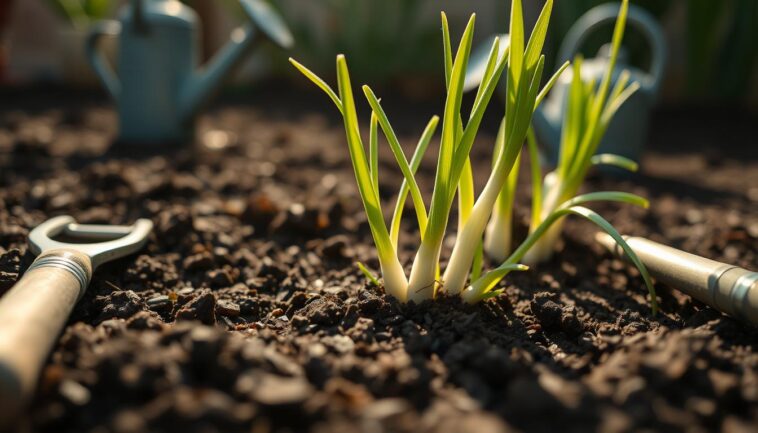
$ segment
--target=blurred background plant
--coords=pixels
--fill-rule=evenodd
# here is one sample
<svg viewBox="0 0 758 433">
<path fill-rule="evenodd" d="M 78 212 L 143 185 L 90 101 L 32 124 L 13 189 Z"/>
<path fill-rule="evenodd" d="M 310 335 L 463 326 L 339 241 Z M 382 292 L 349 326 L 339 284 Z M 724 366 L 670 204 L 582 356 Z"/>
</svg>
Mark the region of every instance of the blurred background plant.
<svg viewBox="0 0 758 433">
<path fill-rule="evenodd" d="M 687 5 L 687 31 L 688 87 L 691 92 L 708 96 L 721 96 L 737 99 L 745 95 L 745 90 L 758 74 L 758 1 L 752 0 L 688 0 Z"/>
<path fill-rule="evenodd" d="M 108 18 L 112 15 L 114 2 L 107 0 L 47 0 L 53 10 L 54 10 L 75 28 L 85 30 L 95 21 Z"/>
<path fill-rule="evenodd" d="M 442 78 L 436 75 L 435 67 L 441 60 L 438 44 L 435 37 L 439 30 L 435 20 L 440 9 L 445 9 L 453 22 L 473 11 L 485 22 L 476 37 L 480 40 L 490 32 L 503 31 L 509 12 L 509 2 L 505 0 L 458 2 L 430 0 L 278 0 L 274 1 L 296 33 L 298 44 L 294 54 L 314 67 L 319 73 L 327 75 L 334 69 L 331 60 L 337 52 L 346 54 L 357 78 L 374 83 L 401 83 L 405 89 L 421 86 L 440 85 Z M 758 0 L 631 0 L 660 20 L 666 31 L 670 46 L 668 78 L 664 84 L 663 99 L 665 103 L 732 102 L 758 104 Z M 559 45 L 573 23 L 588 10 L 609 0 L 573 0 L 556 2 L 548 47 L 548 68 L 554 68 Z M 644 67 L 650 63 L 649 48 L 640 34 L 630 30 L 625 41 L 630 63 Z M 594 57 L 602 44 L 611 37 L 612 25 L 601 31 L 587 41 L 582 52 L 587 57 Z M 524 4 L 526 19 L 534 21 L 544 0 Z"/>
<path fill-rule="evenodd" d="M 479 14 L 476 39 L 480 41 L 492 33 L 505 31 L 510 2 L 505 0 L 303 0 L 270 0 L 283 15 L 296 35 L 297 46 L 291 54 L 312 66 L 315 72 L 327 76 L 334 71 L 332 60 L 337 53 L 346 53 L 354 74 L 359 81 L 396 86 L 408 93 L 427 93 L 444 88 L 444 79 L 437 74 L 442 52 L 437 39 L 439 28 L 437 21 L 440 9 L 447 11 L 453 28 L 461 26 L 471 11 Z M 669 67 L 662 91 L 662 101 L 666 104 L 711 102 L 758 104 L 758 0 L 631 0 L 646 9 L 662 22 L 669 40 Z M 15 73 L 16 81 L 34 81 L 37 77 L 66 76 L 51 70 L 50 59 L 61 55 L 63 41 L 60 29 L 83 29 L 94 20 L 114 17 L 118 8 L 125 0 L 22 0 L 14 2 L 8 24 L 13 54 L 11 60 L 26 66 L 23 74 Z M 232 28 L 239 24 L 241 14 L 237 0 L 185 0 L 203 19 L 203 45 L 205 57 L 213 53 L 227 38 Z M 608 0 L 573 0 L 556 2 L 553 20 L 546 50 L 548 57 L 547 68 L 553 69 L 559 43 L 575 20 L 589 9 Z M 236 86 L 246 86 L 266 75 L 280 77 L 290 73 L 285 56 L 272 50 L 260 52 L 242 67 L 235 81 Z M 648 51 L 641 36 L 630 30 L 625 43 L 632 64 L 645 68 L 649 61 Z M 583 54 L 594 58 L 600 45 L 610 38 L 610 25 L 606 33 L 600 32 L 585 43 Z M 544 0 L 525 2 L 525 20 L 533 24 Z M 70 53 L 77 42 L 75 37 L 69 35 L 71 48 L 66 48 Z M 44 73 L 34 72 L 36 64 L 46 65 Z M 0 0 L 0 4 L 8 8 L 9 0 Z"/>
<path fill-rule="evenodd" d="M 333 59 L 336 53 L 344 53 L 349 60 L 354 75 L 364 81 L 379 82 L 401 77 L 427 75 L 438 70 L 437 60 L 441 60 L 441 46 L 439 42 L 439 27 L 436 16 L 425 13 L 424 4 L 429 0 L 396 0 L 366 1 L 344 0 L 312 0 L 311 8 L 318 8 L 324 18 L 323 22 L 316 21 L 305 15 L 297 14 L 296 9 L 302 8 L 302 2 L 284 1 L 279 3 L 285 16 L 292 17 L 290 22 L 298 44 L 294 55 L 318 70 L 333 71 Z"/>
<path fill-rule="evenodd" d="M 746 91 L 752 87 L 754 99 L 758 76 L 758 0 L 631 0 L 636 4 L 646 9 L 663 23 L 669 36 L 673 61 L 671 75 L 665 92 L 670 96 L 692 100 L 710 99 L 735 100 L 745 99 L 751 93 Z M 608 0 L 573 0 L 556 3 L 552 40 L 553 53 L 557 52 L 560 42 L 571 26 L 583 13 Z M 624 43 L 628 48 L 632 63 L 646 65 L 649 60 L 646 47 L 639 34 L 631 31 Z M 605 33 L 600 32 L 588 41 L 583 52 L 587 56 L 594 56 L 602 43 L 607 40 L 611 32 L 610 26 Z"/>
</svg>

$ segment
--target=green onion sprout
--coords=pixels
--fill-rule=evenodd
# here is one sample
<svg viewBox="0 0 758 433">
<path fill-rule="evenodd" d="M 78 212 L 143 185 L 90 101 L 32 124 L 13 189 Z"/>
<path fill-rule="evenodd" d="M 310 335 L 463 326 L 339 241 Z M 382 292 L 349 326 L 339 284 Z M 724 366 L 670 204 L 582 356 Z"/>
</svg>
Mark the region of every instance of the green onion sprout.
<svg viewBox="0 0 758 433">
<path fill-rule="evenodd" d="M 577 57 L 573 64 L 573 76 L 568 93 L 567 107 L 562 130 L 560 152 L 557 168 L 545 177 L 540 202 L 534 201 L 530 231 L 534 232 L 560 205 L 577 195 L 590 167 L 597 164 L 608 164 L 635 171 L 637 167 L 634 162 L 622 157 L 608 154 L 596 155 L 597 149 L 615 113 L 621 106 L 638 88 L 638 83 L 629 84 L 629 75 L 627 71 L 622 72 L 615 86 L 611 90 L 611 80 L 625 28 L 628 5 L 624 2 L 620 11 L 613 35 L 610 62 L 598 87 L 595 82 L 585 82 L 581 79 L 582 61 L 581 57 Z M 533 265 L 546 261 L 552 256 L 561 231 L 561 223 L 556 223 L 533 247 L 524 257 L 525 262 Z"/>
<path fill-rule="evenodd" d="M 644 199 L 627 193 L 597 193 L 572 198 L 578 187 L 571 189 L 569 199 L 555 202 L 521 245 L 495 269 L 482 273 L 483 232 L 488 229 L 488 249 L 510 249 L 511 237 L 497 239 L 487 225 L 494 210 L 497 218 L 510 219 L 520 155 L 524 141 L 530 142 L 530 153 L 537 153 L 530 127 L 534 112 L 568 64 L 564 64 L 542 86 L 545 58 L 542 52 L 554 0 L 547 0 L 528 41 L 525 37 L 521 0 L 512 1 L 509 39 L 502 51 L 498 37 L 493 41 L 484 73 L 469 115 L 465 120 L 461 111 L 465 75 L 471 50 L 476 16 L 472 15 L 464 31 L 454 57 L 446 15 L 442 13 L 443 48 L 447 95 L 442 118 L 433 117 L 425 128 L 410 160 L 406 156 L 379 98 L 369 86 L 363 86 L 362 91 L 371 109 L 368 156 L 361 133 L 347 61 L 343 55 L 337 56 L 337 92 L 299 62 L 289 59 L 298 70 L 329 96 L 343 117 L 348 147 L 360 195 L 377 251 L 385 291 L 403 302 L 431 300 L 439 291 L 462 296 L 467 302 L 477 302 L 497 295 L 496 284 L 512 271 L 522 271 L 528 268 L 518 263 L 566 215 L 579 215 L 593 222 L 611 234 L 640 268 L 645 281 L 649 284 L 649 277 L 643 266 L 611 225 L 594 212 L 581 206 L 588 201 L 605 200 L 647 205 Z M 507 79 L 507 97 L 505 114 L 494 146 L 492 170 L 482 192 L 476 196 L 469 156 L 487 107 L 502 75 Z M 609 74 L 597 96 L 586 96 L 591 123 L 572 153 L 565 156 L 574 179 L 582 177 L 593 157 L 594 150 L 613 109 L 617 109 L 631 91 L 615 88 L 607 108 L 605 103 Z M 389 229 L 384 219 L 378 181 L 378 130 L 383 133 L 404 179 L 396 201 Z M 420 234 L 420 243 L 408 276 L 398 258 L 398 242 L 403 210 L 410 194 Z M 425 200 L 414 176 L 433 136 L 441 123 L 439 151 L 432 195 L 429 204 Z M 457 196 L 458 232 L 448 264 L 441 277 L 440 255 Z M 363 265 L 358 266 L 373 283 L 379 282 Z M 599 162 L 625 162 L 611 157 L 594 157 Z M 577 92 L 589 93 L 590 88 L 579 82 Z M 619 19 L 621 31 L 625 20 Z"/>
</svg>

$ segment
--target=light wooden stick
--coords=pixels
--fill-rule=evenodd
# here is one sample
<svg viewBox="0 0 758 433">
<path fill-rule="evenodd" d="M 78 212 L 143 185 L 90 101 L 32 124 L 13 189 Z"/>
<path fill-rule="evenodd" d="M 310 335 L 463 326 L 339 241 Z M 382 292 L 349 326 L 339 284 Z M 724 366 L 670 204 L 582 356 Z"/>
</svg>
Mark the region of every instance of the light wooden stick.
<svg viewBox="0 0 758 433">
<path fill-rule="evenodd" d="M 13 422 L 35 391 L 40 371 L 77 301 L 84 293 L 92 274 L 92 269 L 89 257 L 79 252 L 71 250 L 54 250 L 39 256 L 26 273 L 8 293 L 0 299 L 0 425 Z"/>
</svg>

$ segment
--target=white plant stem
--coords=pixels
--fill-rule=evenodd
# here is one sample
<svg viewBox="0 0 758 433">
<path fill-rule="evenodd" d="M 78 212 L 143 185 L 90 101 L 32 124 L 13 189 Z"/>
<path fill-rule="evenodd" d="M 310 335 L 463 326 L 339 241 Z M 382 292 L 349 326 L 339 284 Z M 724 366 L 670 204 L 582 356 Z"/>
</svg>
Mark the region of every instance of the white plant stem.
<svg viewBox="0 0 758 433">
<path fill-rule="evenodd" d="M 389 257 L 381 258 L 380 263 L 381 271 L 384 282 L 385 291 L 402 302 L 406 302 L 408 295 L 408 281 L 406 277 L 405 272 L 396 255 L 390 255 Z"/>
<path fill-rule="evenodd" d="M 506 260 L 511 251 L 512 245 L 512 207 L 500 212 L 494 212 L 486 228 L 484 242 L 484 250 L 488 257 L 497 262 L 502 262 Z"/>
<path fill-rule="evenodd" d="M 541 209 L 541 214 L 539 220 L 530 227 L 530 233 L 534 232 L 540 224 L 562 204 L 566 196 L 572 197 L 575 192 L 571 190 L 570 194 L 566 192 L 563 184 L 555 171 L 546 174 L 543 189 L 545 195 Z M 543 236 L 531 247 L 523 258 L 522 263 L 532 267 L 545 262 L 551 258 L 561 234 L 563 224 L 561 220 L 547 230 Z"/>
<path fill-rule="evenodd" d="M 433 298 L 437 281 L 437 271 L 439 260 L 442 240 L 436 241 L 437 240 L 430 241 L 424 240 L 421 244 L 414 261 L 411 272 L 407 288 L 407 301 L 412 301 L 419 303 L 425 300 Z"/>
<path fill-rule="evenodd" d="M 490 217 L 495 203 L 512 167 L 507 168 L 505 159 L 500 159 L 493 170 L 492 174 L 475 204 L 463 229 L 458 235 L 446 270 L 443 279 L 443 289 L 450 294 L 459 294 L 464 288 L 472 265 L 476 247 L 482 238 L 483 232 Z"/>
<path fill-rule="evenodd" d="M 474 304 L 480 301 L 482 292 L 481 287 L 476 286 L 472 285 L 469 285 L 462 291 L 460 295 L 464 302 L 471 304 Z"/>
<path fill-rule="evenodd" d="M 544 233 L 544 234 L 529 250 L 520 262 L 528 266 L 533 267 L 541 263 L 547 262 L 552 256 L 555 250 L 556 245 L 560 237 L 562 231 L 563 223 L 562 221 L 558 221 Z"/>
</svg>

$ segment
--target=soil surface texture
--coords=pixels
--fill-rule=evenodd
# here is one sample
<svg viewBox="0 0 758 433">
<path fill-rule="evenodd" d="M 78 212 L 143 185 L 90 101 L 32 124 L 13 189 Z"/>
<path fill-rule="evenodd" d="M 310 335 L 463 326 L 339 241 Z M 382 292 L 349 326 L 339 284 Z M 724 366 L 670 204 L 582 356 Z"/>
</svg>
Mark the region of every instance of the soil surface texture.
<svg viewBox="0 0 758 433">
<path fill-rule="evenodd" d="M 655 286 L 662 312 L 654 317 L 640 273 L 593 243 L 590 223 L 569 219 L 556 256 L 546 265 L 507 277 L 501 297 L 471 307 L 453 298 L 403 306 L 367 282 L 354 263 L 360 261 L 376 271 L 378 265 L 353 176 L 341 123 L 326 97 L 282 89 L 213 107 L 200 118 L 196 144 L 179 149 L 111 144 L 117 128 L 115 114 L 107 100 L 51 91 L 24 91 L 0 97 L 0 295 L 11 287 L 34 259 L 26 243 L 29 230 L 54 215 L 71 214 L 81 223 L 127 224 L 142 216 L 156 223 L 147 245 L 141 253 L 101 266 L 70 319 L 44 369 L 34 401 L 19 417 L 18 432 L 400 432 L 749 432 L 758 431 L 758 331 L 661 284 Z M 630 191 L 650 198 L 650 210 L 614 205 L 592 206 L 625 234 L 643 236 L 714 259 L 756 270 L 758 257 L 758 118 L 742 112 L 679 109 L 656 111 L 641 173 L 622 179 L 593 175 L 584 189 Z M 411 147 L 428 119 L 442 104 L 386 100 L 386 107 L 404 144 Z M 502 105 L 494 104 L 472 154 L 479 190 L 490 168 L 490 154 Z M 380 187 L 389 211 L 402 178 L 386 146 L 380 156 Z M 517 201 L 516 233 L 523 238 L 529 217 L 529 172 L 525 161 Z M 403 262 L 410 266 L 418 236 L 409 208 L 401 247 Z M 437 149 L 434 142 L 420 170 L 421 188 L 430 193 Z"/>
</svg>

